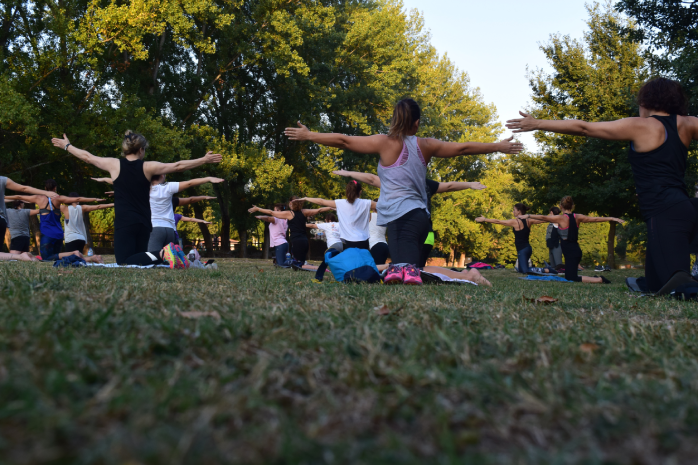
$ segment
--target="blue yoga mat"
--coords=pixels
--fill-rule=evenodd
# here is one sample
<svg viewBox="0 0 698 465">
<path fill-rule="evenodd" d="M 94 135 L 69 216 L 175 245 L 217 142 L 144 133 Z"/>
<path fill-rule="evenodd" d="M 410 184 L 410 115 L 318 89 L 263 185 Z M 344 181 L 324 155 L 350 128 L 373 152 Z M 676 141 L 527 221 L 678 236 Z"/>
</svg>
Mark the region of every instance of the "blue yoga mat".
<svg viewBox="0 0 698 465">
<path fill-rule="evenodd" d="M 558 276 L 529 276 L 531 275 L 524 277 L 518 279 L 528 280 L 541 281 L 549 281 L 568 282 L 572 282 Z"/>
</svg>

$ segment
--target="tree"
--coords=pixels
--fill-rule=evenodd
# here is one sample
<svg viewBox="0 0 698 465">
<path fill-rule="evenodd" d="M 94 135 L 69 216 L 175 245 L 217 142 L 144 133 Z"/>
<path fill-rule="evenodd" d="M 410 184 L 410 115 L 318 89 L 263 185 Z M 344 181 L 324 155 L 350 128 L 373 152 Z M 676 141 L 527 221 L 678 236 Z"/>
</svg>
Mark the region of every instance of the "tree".
<svg viewBox="0 0 698 465">
<path fill-rule="evenodd" d="M 552 35 L 550 43 L 540 46 L 555 72 L 549 75 L 539 69 L 529 78 L 533 93 L 533 115 L 540 118 L 555 119 L 575 118 L 590 121 L 609 121 L 637 115 L 633 96 L 645 77 L 645 64 L 638 44 L 628 32 L 634 28 L 632 23 L 624 19 L 608 5 L 603 8 L 596 4 L 587 7 L 589 17 L 583 43 L 572 39 L 568 36 Z M 543 155 L 522 155 L 514 158 L 518 161 L 518 175 L 534 188 L 529 196 L 544 213 L 566 195 L 572 195 L 580 212 L 596 212 L 602 216 L 635 217 L 638 212 L 632 173 L 628 159 L 627 143 L 540 132 L 535 133 L 536 140 L 544 147 Z M 614 266 L 615 223 L 608 229 L 607 252 L 609 266 Z"/>
</svg>

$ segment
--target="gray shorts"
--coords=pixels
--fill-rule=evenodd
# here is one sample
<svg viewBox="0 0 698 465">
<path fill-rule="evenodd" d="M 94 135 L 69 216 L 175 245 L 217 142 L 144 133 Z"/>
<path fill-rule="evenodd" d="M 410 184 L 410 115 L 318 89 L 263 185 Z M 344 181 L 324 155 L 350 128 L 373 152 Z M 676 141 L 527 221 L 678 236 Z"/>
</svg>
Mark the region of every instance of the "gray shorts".
<svg viewBox="0 0 698 465">
<path fill-rule="evenodd" d="M 328 246 L 328 249 L 331 248 L 338 250 L 340 252 L 344 251 L 343 250 L 343 244 L 342 242 L 338 242 Z"/>
<path fill-rule="evenodd" d="M 151 252 L 160 251 L 164 247 L 175 240 L 175 233 L 174 229 L 167 227 L 153 227 L 150 235 L 148 244 L 147 251 Z"/>
</svg>

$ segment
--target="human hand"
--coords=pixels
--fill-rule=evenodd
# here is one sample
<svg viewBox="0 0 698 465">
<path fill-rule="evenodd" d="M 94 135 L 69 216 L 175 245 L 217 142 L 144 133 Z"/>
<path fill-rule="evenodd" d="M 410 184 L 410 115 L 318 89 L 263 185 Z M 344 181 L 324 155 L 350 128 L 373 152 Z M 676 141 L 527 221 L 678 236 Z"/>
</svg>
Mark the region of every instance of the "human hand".
<svg viewBox="0 0 698 465">
<path fill-rule="evenodd" d="M 70 142 L 65 133 L 64 132 L 62 140 L 61 138 L 52 138 L 52 143 L 54 146 L 62 149 L 65 150 L 66 145 L 70 143 Z"/>
<path fill-rule="evenodd" d="M 484 217 L 480 216 L 475 219 L 476 222 L 481 223 L 485 221 L 487 219 Z"/>
<path fill-rule="evenodd" d="M 520 153 L 523 149 L 523 144 L 517 141 L 513 140 L 513 136 L 509 138 L 503 140 L 498 143 L 499 147 L 500 146 L 498 151 L 503 153 L 510 154 L 515 154 Z"/>
<path fill-rule="evenodd" d="M 212 151 L 208 151 L 204 157 L 206 159 L 205 163 L 211 164 L 220 163 L 222 160 L 222 155 L 218 154 L 214 154 Z"/>
<path fill-rule="evenodd" d="M 479 182 L 470 182 L 470 189 L 478 190 L 482 190 L 487 188 L 488 187 Z"/>
<path fill-rule="evenodd" d="M 208 182 L 213 183 L 220 183 L 224 181 L 224 179 L 215 177 L 208 177 Z M 216 197 L 212 197 L 210 198 L 214 198 Z"/>
<path fill-rule="evenodd" d="M 619 218 L 614 218 L 613 220 L 618 223 L 621 224 L 625 223 L 625 221 Z"/>
<path fill-rule="evenodd" d="M 513 133 L 519 133 L 532 131 L 537 129 L 538 124 L 538 120 L 529 114 L 519 111 L 519 114 L 524 117 L 515 119 L 507 120 L 506 127 L 513 130 Z"/>
<path fill-rule="evenodd" d="M 254 206 L 249 209 L 248 210 L 249 213 L 254 213 L 260 211 L 260 208 L 256 206 Z"/>
<path fill-rule="evenodd" d="M 291 140 L 305 140 L 309 139 L 310 132 L 308 128 L 299 121 L 297 122 L 298 128 L 286 128 L 284 132 L 287 137 Z"/>
<path fill-rule="evenodd" d="M 203 221 L 203 224 L 209 225 L 213 223 L 208 221 Z"/>
<path fill-rule="evenodd" d="M 343 176 L 347 177 L 349 176 L 348 174 L 349 172 L 345 170 L 333 170 L 332 173 L 339 176 Z"/>
<path fill-rule="evenodd" d="M 112 197 L 114 195 L 114 191 L 107 191 L 109 192 L 105 192 L 105 193 L 107 196 Z"/>
</svg>

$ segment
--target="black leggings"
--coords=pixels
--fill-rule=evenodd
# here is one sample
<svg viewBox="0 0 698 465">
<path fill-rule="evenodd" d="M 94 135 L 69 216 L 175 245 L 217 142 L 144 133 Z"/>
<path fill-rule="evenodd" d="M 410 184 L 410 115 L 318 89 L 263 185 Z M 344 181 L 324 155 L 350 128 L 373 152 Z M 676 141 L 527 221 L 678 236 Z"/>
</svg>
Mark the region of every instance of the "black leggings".
<svg viewBox="0 0 698 465">
<path fill-rule="evenodd" d="M 67 252 L 71 252 L 78 251 L 82 253 L 84 248 L 86 244 L 86 241 L 82 240 L 76 240 L 69 242 L 65 243 L 64 247 L 64 251 Z"/>
<path fill-rule="evenodd" d="M 156 265 L 162 264 L 164 261 L 160 258 L 160 254 L 161 250 L 156 251 L 137 253 L 127 258 L 123 264 L 128 265 L 137 265 L 141 266 Z"/>
<path fill-rule="evenodd" d="M 420 256 L 419 268 L 421 268 L 425 267 L 428 260 L 429 255 L 433 249 L 433 245 L 429 244 L 423 244 L 422 249 Z"/>
<path fill-rule="evenodd" d="M 117 264 L 137 264 L 135 263 L 129 263 L 132 256 L 146 252 L 151 231 L 151 225 L 135 224 L 129 226 L 123 227 L 115 230 L 114 236 L 115 258 Z M 156 255 L 159 257 L 159 250 Z M 144 260 L 142 256 L 140 260 Z"/>
<path fill-rule="evenodd" d="M 578 275 L 578 266 L 582 258 L 582 252 L 578 243 L 569 243 L 565 240 L 561 240 L 561 245 L 562 253 L 565 259 L 565 279 L 569 281 L 580 282 L 582 281 L 582 277 Z"/>
<path fill-rule="evenodd" d="M 302 239 L 291 240 L 293 258 L 303 263 L 305 263 L 309 249 L 309 242 L 307 238 L 300 238 Z"/>
<path fill-rule="evenodd" d="M 378 242 L 369 250 L 373 258 L 376 265 L 381 265 L 385 264 L 389 256 L 389 248 L 387 243 L 383 242 Z"/>
<path fill-rule="evenodd" d="M 7 226 L 7 222 L 5 218 L 0 217 L 0 239 L 1 237 L 4 244 L 4 240 L 6 232 Z M 0 250 L 4 249 L 4 247 Z"/>
<path fill-rule="evenodd" d="M 411 264 L 417 266 L 420 264 L 423 247 L 431 227 L 428 214 L 425 209 L 413 209 L 399 218 L 388 223 L 387 228 L 388 244 L 392 262 L 396 264 Z"/>
<path fill-rule="evenodd" d="M 650 292 L 657 292 L 677 271 L 684 271 L 690 274 L 690 259 L 691 243 L 698 231 L 698 214 L 695 210 L 698 206 L 698 199 L 686 199 L 686 200 L 668 208 L 658 215 L 647 221 L 647 242 L 645 268 L 646 278 L 646 284 Z"/>
</svg>

